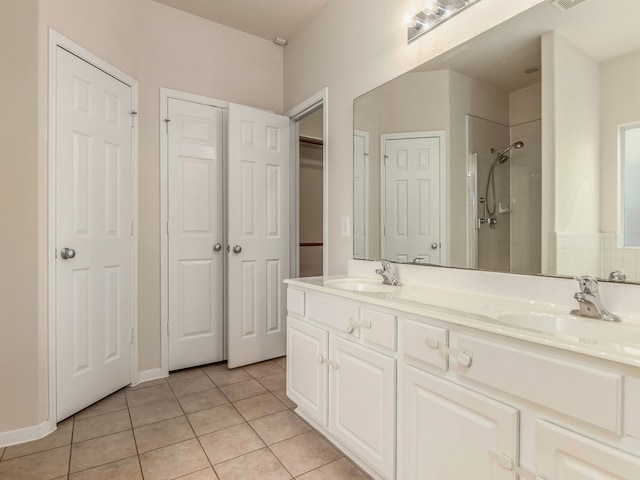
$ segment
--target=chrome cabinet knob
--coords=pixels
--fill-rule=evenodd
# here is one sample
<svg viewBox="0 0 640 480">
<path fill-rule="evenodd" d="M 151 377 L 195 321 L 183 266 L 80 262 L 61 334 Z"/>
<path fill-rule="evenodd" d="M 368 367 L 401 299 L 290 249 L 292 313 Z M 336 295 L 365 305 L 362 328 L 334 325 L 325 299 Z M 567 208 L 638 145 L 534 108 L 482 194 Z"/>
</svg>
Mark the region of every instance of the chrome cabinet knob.
<svg viewBox="0 0 640 480">
<path fill-rule="evenodd" d="M 234 254 L 238 254 L 242 251 L 242 247 L 239 245 L 234 245 L 232 248 L 232 250 Z"/>
<path fill-rule="evenodd" d="M 438 248 L 438 244 L 435 242 L 431 244 L 431 248 L 435 250 L 436 249 Z"/>
<path fill-rule="evenodd" d="M 221 250 L 222 249 L 222 245 L 219 243 L 217 243 L 213 245 L 213 251 L 217 252 Z"/>
<path fill-rule="evenodd" d="M 72 259 L 75 257 L 76 253 L 74 249 L 68 248 L 64 247 L 66 248 L 61 249 L 60 254 L 61 258 L 66 260 L 67 259 Z"/>
</svg>

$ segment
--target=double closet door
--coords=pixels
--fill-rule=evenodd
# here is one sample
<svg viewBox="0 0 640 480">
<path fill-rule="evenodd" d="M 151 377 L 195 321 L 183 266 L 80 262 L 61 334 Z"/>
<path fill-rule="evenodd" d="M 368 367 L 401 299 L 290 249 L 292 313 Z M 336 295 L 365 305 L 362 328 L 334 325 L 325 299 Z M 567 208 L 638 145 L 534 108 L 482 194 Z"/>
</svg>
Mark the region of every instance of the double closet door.
<svg viewBox="0 0 640 480">
<path fill-rule="evenodd" d="M 231 103 L 228 110 L 169 97 L 168 102 L 168 304 L 169 369 L 173 370 L 227 359 L 230 368 L 284 355 L 286 339 L 283 280 L 289 275 L 290 237 L 289 118 Z"/>
</svg>

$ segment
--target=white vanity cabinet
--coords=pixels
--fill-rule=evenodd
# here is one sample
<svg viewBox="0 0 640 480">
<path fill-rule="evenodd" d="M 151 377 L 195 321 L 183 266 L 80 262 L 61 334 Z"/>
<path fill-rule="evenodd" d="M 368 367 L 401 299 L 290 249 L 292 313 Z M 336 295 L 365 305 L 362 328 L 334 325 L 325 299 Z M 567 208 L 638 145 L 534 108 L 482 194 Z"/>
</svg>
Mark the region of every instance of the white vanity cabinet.
<svg viewBox="0 0 640 480">
<path fill-rule="evenodd" d="M 297 412 L 312 423 L 330 438 L 358 456 L 361 461 L 387 479 L 395 479 L 395 461 L 396 359 L 384 352 L 395 348 L 395 325 L 393 325 L 393 339 L 383 337 L 379 331 L 389 331 L 388 318 L 380 311 L 380 318 L 370 312 L 371 321 L 362 326 L 360 307 L 351 303 L 339 301 L 306 292 L 304 296 L 304 309 L 299 306 L 300 295 L 294 293 L 295 303 L 289 310 L 287 340 L 287 394 L 298 406 Z M 362 338 L 361 330 L 366 330 L 369 337 Z M 374 346 L 383 343 L 378 350 Z"/>
</svg>

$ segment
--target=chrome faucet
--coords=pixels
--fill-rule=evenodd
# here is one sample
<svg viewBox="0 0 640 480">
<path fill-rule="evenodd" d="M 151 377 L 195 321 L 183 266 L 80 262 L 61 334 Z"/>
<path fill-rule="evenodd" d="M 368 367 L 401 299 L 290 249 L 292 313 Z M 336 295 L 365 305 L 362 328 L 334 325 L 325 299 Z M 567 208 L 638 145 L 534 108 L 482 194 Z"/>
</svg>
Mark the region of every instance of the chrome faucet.
<svg viewBox="0 0 640 480">
<path fill-rule="evenodd" d="M 392 270 L 391 263 L 387 260 L 382 259 L 378 260 L 381 264 L 382 268 L 376 270 L 375 273 L 382 276 L 382 283 L 385 284 L 395 286 L 402 286 L 401 282 L 397 278 Z"/>
<path fill-rule="evenodd" d="M 575 277 L 580 286 L 580 292 L 575 293 L 574 298 L 579 302 L 579 309 L 573 310 L 569 313 L 575 315 L 615 322 L 620 321 L 618 317 L 607 310 L 601 303 L 598 291 L 598 281 L 592 276 L 584 275 L 586 276 Z"/>
</svg>

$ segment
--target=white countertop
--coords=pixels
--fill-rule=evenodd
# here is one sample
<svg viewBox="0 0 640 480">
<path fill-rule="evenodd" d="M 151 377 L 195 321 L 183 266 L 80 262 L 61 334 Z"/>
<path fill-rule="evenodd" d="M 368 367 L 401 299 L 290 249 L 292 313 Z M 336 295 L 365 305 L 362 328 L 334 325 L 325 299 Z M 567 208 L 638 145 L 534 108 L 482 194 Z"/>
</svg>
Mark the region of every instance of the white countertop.
<svg viewBox="0 0 640 480">
<path fill-rule="evenodd" d="M 411 314 L 428 317 L 467 327 L 592 356 L 633 366 L 640 367 L 640 318 L 632 315 L 620 315 L 622 322 L 609 322 L 570 315 L 570 311 L 576 307 L 569 304 L 557 304 L 538 301 L 528 301 L 512 297 L 446 288 L 431 284 L 417 283 L 408 283 L 400 287 L 394 287 L 384 292 L 370 292 L 347 290 L 331 287 L 337 281 L 351 279 L 364 282 L 378 282 L 380 277 L 358 276 L 327 276 L 287 279 L 286 284 L 384 307 Z"/>
</svg>

